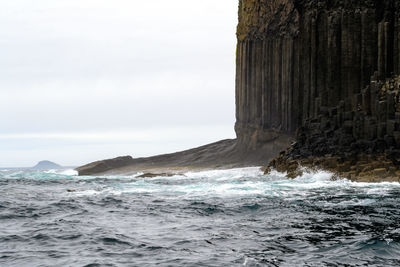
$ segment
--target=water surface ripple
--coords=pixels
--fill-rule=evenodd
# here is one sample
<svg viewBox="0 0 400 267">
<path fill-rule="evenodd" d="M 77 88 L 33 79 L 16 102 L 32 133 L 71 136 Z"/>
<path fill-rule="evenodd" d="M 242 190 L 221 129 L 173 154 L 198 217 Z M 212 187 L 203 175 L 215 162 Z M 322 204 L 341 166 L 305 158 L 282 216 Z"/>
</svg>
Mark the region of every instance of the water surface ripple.
<svg viewBox="0 0 400 267">
<path fill-rule="evenodd" d="M 289 180 L 277 173 L 267 176 L 262 175 L 258 168 L 238 169 L 200 172 L 171 177 L 139 178 L 135 176 L 95 177 L 77 177 L 71 171 L 57 172 L 0 171 L 0 266 L 265 266 L 400 266 L 400 183 L 367 184 L 350 182 L 345 180 L 331 181 L 328 173 L 321 172 L 307 174 L 294 180 Z"/>
</svg>

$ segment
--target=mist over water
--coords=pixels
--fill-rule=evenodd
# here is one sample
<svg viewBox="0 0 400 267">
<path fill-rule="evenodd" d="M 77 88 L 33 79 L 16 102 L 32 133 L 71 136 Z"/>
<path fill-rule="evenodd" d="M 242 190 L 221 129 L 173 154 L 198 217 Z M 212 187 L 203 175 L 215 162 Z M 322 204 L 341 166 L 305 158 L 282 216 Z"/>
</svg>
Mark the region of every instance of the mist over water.
<svg viewBox="0 0 400 267">
<path fill-rule="evenodd" d="M 37 172 L 6 170 L 0 171 L 0 266 L 83 266 L 87 265 L 130 266 L 180 266 L 334 266 L 339 265 L 398 266 L 400 262 L 400 183 L 381 183 L 377 184 L 355 183 L 346 180 L 330 181 L 331 175 L 325 172 L 309 173 L 293 180 L 286 179 L 282 174 L 276 173 L 266 176 L 257 168 L 195 172 L 170 177 L 136 178 L 139 174 L 134 176 L 78 177 L 73 170 Z"/>
</svg>

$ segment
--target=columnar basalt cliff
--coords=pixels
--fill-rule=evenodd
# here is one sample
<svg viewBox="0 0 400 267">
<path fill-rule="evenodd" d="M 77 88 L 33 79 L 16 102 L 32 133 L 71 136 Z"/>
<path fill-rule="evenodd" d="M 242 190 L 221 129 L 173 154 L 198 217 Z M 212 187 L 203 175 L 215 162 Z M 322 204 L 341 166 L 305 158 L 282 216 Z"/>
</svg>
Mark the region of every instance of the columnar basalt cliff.
<svg viewBox="0 0 400 267">
<path fill-rule="evenodd" d="M 247 147 L 259 146 L 283 133 L 294 134 L 298 124 L 300 111 L 295 100 L 299 98 L 299 58 L 298 47 L 299 17 L 292 1 L 275 0 L 271 1 L 248 1 L 239 1 L 239 23 L 237 31 L 238 42 L 237 46 L 236 95 L 236 115 L 237 121 L 235 127 L 239 143 Z"/>
<path fill-rule="evenodd" d="M 237 60 L 237 85 L 236 89 L 237 115 L 236 131 L 240 142 L 251 145 L 262 142 L 271 133 L 296 133 L 296 144 L 270 163 L 270 167 L 288 171 L 293 176 L 300 172 L 299 164 L 316 167 L 321 166 L 336 172 L 340 175 L 352 178 L 374 176 L 377 169 L 381 178 L 395 179 L 399 178 L 400 140 L 399 77 L 395 75 L 400 74 L 400 2 L 393 0 L 368 1 L 344 0 L 240 0 L 239 13 Z"/>
</svg>

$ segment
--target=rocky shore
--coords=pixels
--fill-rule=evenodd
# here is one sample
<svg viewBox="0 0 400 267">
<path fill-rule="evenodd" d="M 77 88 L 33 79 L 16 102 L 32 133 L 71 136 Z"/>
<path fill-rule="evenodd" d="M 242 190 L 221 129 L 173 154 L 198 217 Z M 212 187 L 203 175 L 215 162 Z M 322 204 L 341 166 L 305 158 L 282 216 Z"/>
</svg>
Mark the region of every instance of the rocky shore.
<svg viewBox="0 0 400 267">
<path fill-rule="evenodd" d="M 272 169 L 286 173 L 288 178 L 295 178 L 308 171 L 326 170 L 333 173 L 335 178 L 346 178 L 353 181 L 364 182 L 400 182 L 400 162 L 395 158 L 385 153 L 375 154 L 355 153 L 351 155 L 325 155 L 320 157 L 314 156 L 301 158 L 297 159 L 289 158 L 283 152 L 280 156 L 273 160 L 265 170 L 265 174 L 268 174 Z"/>
<path fill-rule="evenodd" d="M 338 176 L 360 181 L 400 181 L 400 77 L 396 76 L 385 81 L 378 81 L 375 76 L 370 85 L 357 94 L 340 102 L 338 106 L 326 110 L 317 117 L 306 122 L 304 126 L 298 129 L 297 142 L 270 162 L 266 172 L 272 169 L 280 171 L 287 171 L 289 177 L 295 177 L 302 173 L 304 167 L 311 168 L 320 168 L 328 170 L 334 173 Z"/>
</svg>

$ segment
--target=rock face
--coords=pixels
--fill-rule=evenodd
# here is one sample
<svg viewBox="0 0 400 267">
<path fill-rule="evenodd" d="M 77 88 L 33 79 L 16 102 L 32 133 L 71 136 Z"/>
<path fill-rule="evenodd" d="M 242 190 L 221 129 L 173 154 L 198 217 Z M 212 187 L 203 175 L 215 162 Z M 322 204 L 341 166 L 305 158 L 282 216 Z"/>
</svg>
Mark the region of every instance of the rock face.
<svg viewBox="0 0 400 267">
<path fill-rule="evenodd" d="M 389 174 L 389 165 L 397 170 L 397 159 L 400 159 L 400 111 L 399 92 L 400 56 L 400 2 L 393 0 L 330 0 L 326 1 L 306 0 L 241 0 L 239 6 L 236 93 L 236 131 L 239 139 L 242 143 L 251 145 L 261 143 L 272 133 L 296 133 L 297 143 L 271 163 L 270 167 L 283 169 L 305 160 L 338 157 L 343 160 L 351 159 L 355 165 L 358 161 L 356 156 L 364 152 L 363 160 L 373 162 L 372 154 L 392 163 L 375 167 L 378 169 L 386 169 Z M 360 169 L 351 174 L 346 171 L 340 172 L 346 176 L 356 177 L 365 171 Z"/>
<path fill-rule="evenodd" d="M 236 71 L 236 123 L 235 127 L 239 144 L 251 148 L 261 145 L 282 133 L 293 134 L 298 126 L 299 105 L 295 101 L 299 99 L 300 86 L 299 55 L 298 51 L 299 43 L 298 33 L 299 29 L 299 14 L 295 9 L 293 1 L 277 0 L 259 1 L 255 0 L 239 1 L 239 24 L 237 30 L 238 42 L 237 46 Z"/>
</svg>

